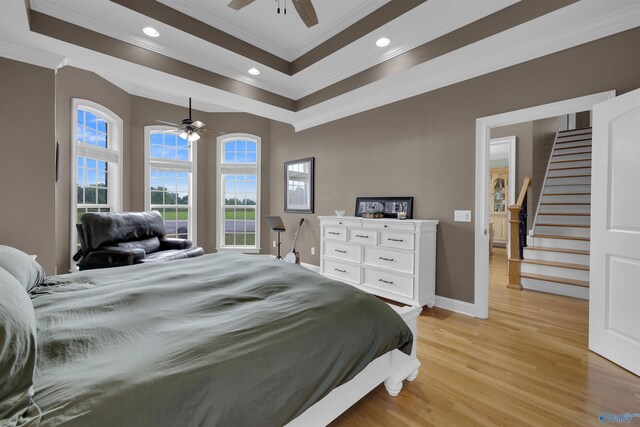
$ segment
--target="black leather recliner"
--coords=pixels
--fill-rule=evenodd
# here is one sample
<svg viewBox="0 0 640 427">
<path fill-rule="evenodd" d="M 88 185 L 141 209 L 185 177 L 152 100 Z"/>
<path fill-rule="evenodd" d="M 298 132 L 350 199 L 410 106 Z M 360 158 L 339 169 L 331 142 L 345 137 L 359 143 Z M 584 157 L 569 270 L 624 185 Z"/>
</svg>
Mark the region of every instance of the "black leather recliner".
<svg viewBox="0 0 640 427">
<path fill-rule="evenodd" d="M 82 249 L 73 257 L 81 270 L 123 266 L 135 264 L 159 261 L 166 261 L 200 256 L 205 253 L 201 247 L 192 247 L 192 241 L 184 239 L 167 238 L 164 222 L 158 211 L 149 212 L 121 213 L 86 213 L 81 218 L 81 223 L 77 225 L 78 234 Z"/>
</svg>

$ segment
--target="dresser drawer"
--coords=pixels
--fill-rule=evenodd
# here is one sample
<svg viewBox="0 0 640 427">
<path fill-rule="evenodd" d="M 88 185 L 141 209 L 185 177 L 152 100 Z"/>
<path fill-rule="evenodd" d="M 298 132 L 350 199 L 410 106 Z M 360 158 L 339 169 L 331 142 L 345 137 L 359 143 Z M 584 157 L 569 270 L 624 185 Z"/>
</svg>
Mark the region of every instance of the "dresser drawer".
<svg viewBox="0 0 640 427">
<path fill-rule="evenodd" d="M 368 245 L 377 245 L 377 240 L 378 234 L 377 230 L 365 229 L 356 229 L 350 228 L 348 234 L 348 238 L 350 242 L 354 242 L 363 244 Z"/>
<path fill-rule="evenodd" d="M 332 241 L 327 241 L 324 245 L 324 255 L 327 257 L 337 258 L 349 261 L 360 263 L 361 261 L 361 246 L 350 245 Z"/>
<path fill-rule="evenodd" d="M 372 228 L 393 231 L 398 231 L 415 232 L 415 224 L 411 222 L 407 222 L 400 220 L 390 221 L 372 220 L 371 223 L 366 223 L 365 226 Z"/>
<path fill-rule="evenodd" d="M 357 283 L 361 282 L 360 281 L 360 266 L 332 260 L 326 259 L 324 261 L 324 269 L 323 274 L 342 280 L 345 280 Z"/>
<path fill-rule="evenodd" d="M 328 240 L 332 240 L 347 241 L 347 231 L 346 227 L 328 226 L 324 226 L 324 238 Z"/>
<path fill-rule="evenodd" d="M 414 234 L 393 231 L 381 230 L 380 233 L 380 241 L 379 245 L 387 247 L 403 249 L 412 250 L 414 249 Z"/>
<path fill-rule="evenodd" d="M 361 228 L 362 224 L 360 220 L 350 219 L 344 219 L 336 217 L 337 218 L 323 219 L 322 224 L 326 226 L 352 227 L 353 228 Z"/>
<path fill-rule="evenodd" d="M 364 267 L 363 283 L 368 286 L 401 295 L 409 298 L 413 298 L 414 289 L 413 288 L 413 277 L 402 276 L 389 272 L 384 272 Z"/>
<path fill-rule="evenodd" d="M 377 266 L 394 270 L 411 274 L 414 272 L 414 253 L 410 252 L 401 252 L 396 250 L 379 247 L 364 247 L 364 264 Z"/>
</svg>

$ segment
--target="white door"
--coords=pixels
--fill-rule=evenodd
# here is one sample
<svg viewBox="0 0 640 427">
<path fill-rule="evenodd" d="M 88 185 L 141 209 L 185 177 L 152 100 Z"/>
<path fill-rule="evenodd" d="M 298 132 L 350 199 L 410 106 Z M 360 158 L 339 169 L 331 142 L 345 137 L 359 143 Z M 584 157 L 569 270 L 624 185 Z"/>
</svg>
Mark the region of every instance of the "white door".
<svg viewBox="0 0 640 427">
<path fill-rule="evenodd" d="M 593 135 L 591 243 L 591 259 L 589 343 L 589 348 L 635 374 L 640 376 L 640 89 L 593 106 L 594 126 Z"/>
</svg>

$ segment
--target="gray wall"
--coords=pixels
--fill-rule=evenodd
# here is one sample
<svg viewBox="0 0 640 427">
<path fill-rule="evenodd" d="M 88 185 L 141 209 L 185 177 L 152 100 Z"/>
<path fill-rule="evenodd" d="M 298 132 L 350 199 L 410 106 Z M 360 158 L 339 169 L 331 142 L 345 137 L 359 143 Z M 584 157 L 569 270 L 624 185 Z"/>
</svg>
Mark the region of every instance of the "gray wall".
<svg viewBox="0 0 640 427">
<path fill-rule="evenodd" d="M 16 247 L 30 254 L 36 255 L 48 274 L 54 274 L 55 256 L 54 222 L 55 178 L 55 112 L 54 71 L 0 57 L 0 244 Z"/>
<path fill-rule="evenodd" d="M 318 264 L 319 255 L 310 256 L 309 246 L 319 247 L 319 226 L 315 215 L 331 215 L 335 209 L 343 208 L 352 214 L 356 196 L 414 196 L 414 217 L 440 220 L 437 241 L 437 295 L 470 302 L 474 301 L 474 223 L 453 223 L 453 209 L 473 209 L 475 194 L 475 123 L 477 118 L 614 89 L 620 94 L 640 87 L 640 55 L 632 55 L 640 35 L 640 29 L 635 29 L 411 98 L 297 133 L 287 124 L 273 123 L 271 157 L 272 213 L 281 216 L 290 231 L 301 215 L 283 214 L 282 170 L 284 161 L 312 156 L 316 156 L 316 209 L 314 215 L 306 215 L 310 222 L 301 233 L 298 245 L 303 261 Z M 286 243 L 293 237 L 289 230 L 284 237 Z"/>
</svg>

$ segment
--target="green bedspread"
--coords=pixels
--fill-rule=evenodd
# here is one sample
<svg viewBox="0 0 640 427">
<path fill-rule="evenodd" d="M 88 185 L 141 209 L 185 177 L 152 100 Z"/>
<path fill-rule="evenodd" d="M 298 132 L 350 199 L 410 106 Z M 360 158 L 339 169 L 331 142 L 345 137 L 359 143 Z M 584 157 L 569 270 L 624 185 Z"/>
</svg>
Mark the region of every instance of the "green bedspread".
<svg viewBox="0 0 640 427">
<path fill-rule="evenodd" d="M 302 267 L 262 257 L 223 253 L 185 260 L 90 271 L 52 277 L 32 295 L 36 316 L 38 348 L 34 401 L 43 411 L 41 425 L 117 426 L 279 426 L 286 424 L 339 385 L 351 379 L 377 357 L 395 348 L 410 353 L 413 335 L 400 317 L 383 302 L 350 286 L 325 278 Z"/>
</svg>

